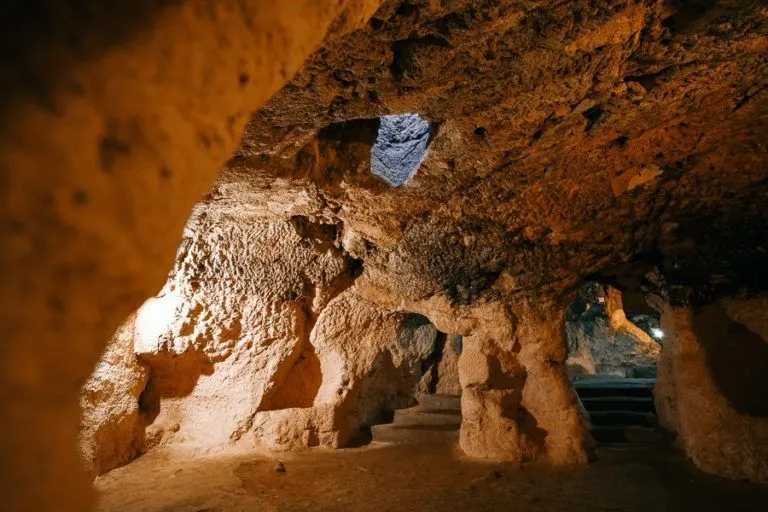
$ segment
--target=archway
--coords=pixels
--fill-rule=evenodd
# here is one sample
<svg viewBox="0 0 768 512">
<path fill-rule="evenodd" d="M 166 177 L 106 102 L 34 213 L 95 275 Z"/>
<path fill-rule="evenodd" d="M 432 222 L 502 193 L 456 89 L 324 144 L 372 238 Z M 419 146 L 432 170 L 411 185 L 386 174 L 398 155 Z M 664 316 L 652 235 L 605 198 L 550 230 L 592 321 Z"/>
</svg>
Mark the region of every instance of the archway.
<svg viewBox="0 0 768 512">
<path fill-rule="evenodd" d="M 422 442 L 455 444 L 458 440 L 462 418 L 461 413 L 461 385 L 459 381 L 458 361 L 462 350 L 462 335 L 448 335 L 435 329 L 425 317 L 415 316 L 414 321 L 422 324 L 434 341 L 432 351 L 421 363 L 419 370 L 421 376 L 411 404 L 407 408 L 395 409 L 385 422 L 371 426 L 372 440 L 376 442 Z"/>
<path fill-rule="evenodd" d="M 663 435 L 658 431 L 653 391 L 656 384 L 657 367 L 661 352 L 664 334 L 660 324 L 661 313 L 647 306 L 640 293 L 633 299 L 612 286 L 588 281 L 581 288 L 566 313 L 564 329 L 568 353 L 566 362 L 568 374 L 589 418 L 591 435 L 599 442 L 604 444 L 632 442 L 650 444 L 661 444 L 664 440 Z"/>
</svg>

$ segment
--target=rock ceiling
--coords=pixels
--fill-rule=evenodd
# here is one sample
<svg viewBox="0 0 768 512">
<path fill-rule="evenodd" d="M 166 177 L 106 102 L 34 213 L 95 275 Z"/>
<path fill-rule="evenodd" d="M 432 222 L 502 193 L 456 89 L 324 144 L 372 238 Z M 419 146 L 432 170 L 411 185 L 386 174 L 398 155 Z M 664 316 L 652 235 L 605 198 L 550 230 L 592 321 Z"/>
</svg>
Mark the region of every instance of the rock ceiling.
<svg viewBox="0 0 768 512">
<path fill-rule="evenodd" d="M 554 294 L 569 291 L 586 275 L 627 262 L 644 261 L 659 265 L 671 282 L 731 290 L 744 285 L 765 286 L 768 221 L 768 4 L 742 1 L 538 2 L 408 0 L 386 2 L 365 27 L 334 41 L 312 54 L 299 74 L 252 119 L 240 147 L 208 199 L 216 211 L 306 217 L 311 223 L 335 225 L 337 239 L 355 257 L 364 260 L 367 276 L 399 294 L 419 299 L 442 293 L 461 305 L 486 294 Z M 432 135 L 424 162 L 409 183 L 393 188 L 370 173 L 370 155 L 381 115 L 416 113 L 432 122 Z"/>
</svg>

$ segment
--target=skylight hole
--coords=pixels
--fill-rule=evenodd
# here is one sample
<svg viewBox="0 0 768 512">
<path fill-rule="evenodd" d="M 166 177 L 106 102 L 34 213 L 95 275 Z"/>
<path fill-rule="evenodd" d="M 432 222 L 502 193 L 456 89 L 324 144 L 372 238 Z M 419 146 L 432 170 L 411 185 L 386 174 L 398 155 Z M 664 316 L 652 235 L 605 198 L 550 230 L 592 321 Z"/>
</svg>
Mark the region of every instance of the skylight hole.
<svg viewBox="0 0 768 512">
<path fill-rule="evenodd" d="M 413 113 L 398 115 L 381 116 L 377 138 L 371 153 L 371 172 L 386 181 L 390 186 L 395 187 L 401 186 L 416 174 L 426 154 L 427 146 L 430 140 L 431 128 L 430 122 Z"/>
</svg>

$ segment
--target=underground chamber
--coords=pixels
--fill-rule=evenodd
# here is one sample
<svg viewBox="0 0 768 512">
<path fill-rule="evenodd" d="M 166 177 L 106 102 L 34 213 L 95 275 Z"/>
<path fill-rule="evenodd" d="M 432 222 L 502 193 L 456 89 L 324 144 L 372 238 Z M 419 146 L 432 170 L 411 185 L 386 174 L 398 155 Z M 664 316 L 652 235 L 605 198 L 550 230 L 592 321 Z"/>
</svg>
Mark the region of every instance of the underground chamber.
<svg viewBox="0 0 768 512">
<path fill-rule="evenodd" d="M 134 5 L 38 1 L 33 7 L 6 6 L 2 90 L 6 114 L 0 138 L 0 253 L 3 342 L 2 482 L 7 510 L 372 510 L 402 508 L 503 510 L 510 503 L 543 510 L 671 510 L 693 507 L 761 511 L 768 481 L 766 238 L 768 231 L 766 28 L 764 6 L 744 1 L 521 6 L 512 2 L 326 1 L 189 2 Z"/>
</svg>

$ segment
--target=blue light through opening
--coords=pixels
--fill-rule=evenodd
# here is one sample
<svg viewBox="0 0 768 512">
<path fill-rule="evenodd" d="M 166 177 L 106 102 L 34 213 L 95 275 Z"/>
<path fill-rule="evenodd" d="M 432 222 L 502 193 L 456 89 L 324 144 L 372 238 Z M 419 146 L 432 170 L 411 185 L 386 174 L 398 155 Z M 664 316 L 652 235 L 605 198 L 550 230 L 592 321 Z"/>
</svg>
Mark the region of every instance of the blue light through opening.
<svg viewBox="0 0 768 512">
<path fill-rule="evenodd" d="M 376 142 L 372 148 L 371 159 L 371 170 L 373 174 L 382 178 L 392 187 L 400 186 L 407 182 L 417 171 L 425 156 L 430 136 L 430 123 L 422 118 L 417 114 L 410 114 L 382 116 Z"/>
</svg>

